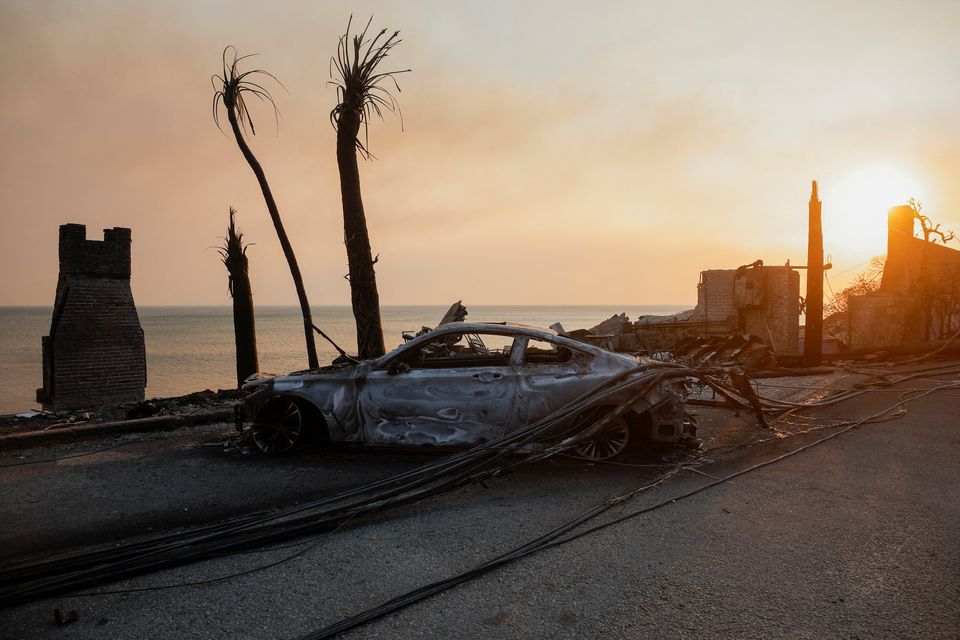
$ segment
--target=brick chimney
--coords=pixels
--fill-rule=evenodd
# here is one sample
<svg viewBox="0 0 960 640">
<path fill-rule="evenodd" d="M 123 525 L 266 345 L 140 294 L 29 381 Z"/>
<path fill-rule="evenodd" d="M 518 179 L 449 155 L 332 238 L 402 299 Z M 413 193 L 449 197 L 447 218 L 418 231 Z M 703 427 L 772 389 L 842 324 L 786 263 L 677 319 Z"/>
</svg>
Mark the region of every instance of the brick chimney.
<svg viewBox="0 0 960 640">
<path fill-rule="evenodd" d="M 915 221 L 913 208 L 907 205 L 890 208 L 888 214 L 888 236 L 887 255 L 880 289 L 885 292 L 894 294 L 905 293 L 910 286 L 910 272 L 918 266 L 911 264 L 913 251 L 911 251 Z"/>
<path fill-rule="evenodd" d="M 143 400 L 146 384 L 146 367 L 144 338 L 130 287 L 131 265 L 131 229 L 117 227 L 104 230 L 104 240 L 87 240 L 85 225 L 65 224 L 59 228 L 59 274 L 50 334 L 42 339 L 43 363 L 43 387 L 37 390 L 37 400 L 46 409 L 74 409 L 112 402 Z"/>
</svg>

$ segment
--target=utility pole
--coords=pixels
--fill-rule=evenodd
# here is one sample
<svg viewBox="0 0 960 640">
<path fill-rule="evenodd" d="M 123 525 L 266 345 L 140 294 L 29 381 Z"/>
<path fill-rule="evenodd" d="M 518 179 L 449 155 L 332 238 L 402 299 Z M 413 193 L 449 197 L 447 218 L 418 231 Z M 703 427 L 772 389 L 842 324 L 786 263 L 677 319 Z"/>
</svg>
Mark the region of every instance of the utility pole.
<svg viewBox="0 0 960 640">
<path fill-rule="evenodd" d="M 809 204 L 808 244 L 806 299 L 806 315 L 803 362 L 804 366 L 816 366 L 821 363 L 822 349 L 823 305 L 823 281 L 824 265 L 821 208 L 821 202 L 818 198 L 817 183 L 814 179 Z"/>
</svg>

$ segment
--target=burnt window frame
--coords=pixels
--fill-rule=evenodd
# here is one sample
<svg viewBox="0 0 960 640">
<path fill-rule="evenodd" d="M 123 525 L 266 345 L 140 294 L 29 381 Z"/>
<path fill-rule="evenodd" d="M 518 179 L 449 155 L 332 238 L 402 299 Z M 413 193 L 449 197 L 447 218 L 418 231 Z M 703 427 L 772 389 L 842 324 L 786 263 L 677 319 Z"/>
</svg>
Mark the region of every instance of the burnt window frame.
<svg viewBox="0 0 960 640">
<path fill-rule="evenodd" d="M 571 365 L 579 361 L 587 361 L 596 357 L 588 351 L 582 350 L 559 341 L 546 337 L 519 335 L 515 341 L 511 353 L 511 358 L 515 367 L 546 365 Z M 571 357 L 562 361 L 554 361 L 528 362 L 526 358 L 527 347 L 531 341 L 548 342 L 556 345 L 558 349 L 566 349 L 572 353 Z M 522 348 L 518 348 L 518 339 L 522 339 Z"/>
<path fill-rule="evenodd" d="M 409 371 L 441 370 L 462 368 L 466 369 L 473 368 L 514 367 L 514 354 L 519 340 L 526 336 L 510 332 L 492 330 L 488 331 L 444 331 L 441 335 L 436 336 L 437 340 L 425 340 L 416 347 L 411 345 L 405 350 L 377 367 L 376 370 L 392 371 L 402 363 L 407 365 Z M 509 353 L 499 353 L 486 355 L 478 354 L 465 357 L 438 357 L 434 359 L 424 360 L 420 358 L 420 353 L 432 343 L 444 338 L 452 336 L 458 336 L 457 342 L 464 339 L 467 334 L 479 336 L 482 342 L 484 336 L 499 336 L 512 339 Z"/>
</svg>

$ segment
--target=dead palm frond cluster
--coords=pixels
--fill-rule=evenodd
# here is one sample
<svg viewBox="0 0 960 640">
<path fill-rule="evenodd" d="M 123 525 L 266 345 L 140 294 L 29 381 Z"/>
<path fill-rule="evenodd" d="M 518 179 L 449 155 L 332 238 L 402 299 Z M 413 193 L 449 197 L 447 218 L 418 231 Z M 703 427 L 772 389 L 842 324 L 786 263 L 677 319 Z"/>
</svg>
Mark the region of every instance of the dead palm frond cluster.
<svg viewBox="0 0 960 640">
<path fill-rule="evenodd" d="M 239 56 L 234 46 L 227 46 L 222 53 L 222 73 L 213 75 L 210 80 L 215 90 L 212 107 L 214 120 L 220 130 L 223 131 L 219 118 L 219 106 L 221 102 L 229 115 L 233 114 L 245 134 L 249 126 L 250 134 L 256 135 L 252 115 L 246 104 L 246 98 L 252 96 L 271 105 L 277 124 L 279 119 L 279 111 L 272 96 L 267 88 L 251 79 L 260 76 L 266 76 L 282 87 L 284 86 L 274 75 L 262 69 L 256 69 L 240 72 L 239 65 L 243 60 L 253 57 L 258 54 Z"/>
<path fill-rule="evenodd" d="M 228 289 L 233 302 L 233 313 L 236 354 L 237 383 L 239 388 L 247 378 L 259 370 L 256 340 L 255 315 L 246 249 L 249 245 L 244 243 L 242 231 L 237 228 L 235 220 L 236 209 L 229 207 L 229 223 L 226 234 L 223 238 L 224 244 L 217 248 L 222 260 L 228 271 Z"/>
<path fill-rule="evenodd" d="M 368 150 L 368 123 L 374 114 L 383 119 L 383 111 L 395 112 L 400 116 L 402 125 L 402 114 L 397 101 L 390 91 L 380 84 L 390 80 L 397 92 L 401 91 L 395 75 L 411 71 L 408 69 L 378 72 L 378 67 L 389 54 L 394 47 L 402 42 L 398 30 L 387 36 L 387 29 L 380 30 L 375 37 L 368 39 L 367 34 L 372 21 L 372 17 L 359 35 L 350 36 L 351 15 L 345 34 L 340 37 L 336 56 L 331 58 L 330 83 L 337 87 L 338 104 L 330 113 L 331 124 L 339 132 L 346 113 L 355 114 L 356 119 L 350 118 L 351 126 L 358 128 L 351 132 L 356 137 L 355 146 L 365 159 L 372 157 Z M 358 135 L 361 123 L 364 129 L 364 139 L 362 143 Z M 334 77 L 334 66 L 339 77 Z"/>
<path fill-rule="evenodd" d="M 226 234 L 223 238 L 224 245 L 217 247 L 222 260 L 228 271 L 229 275 L 228 289 L 232 298 L 236 293 L 235 281 L 248 274 L 248 259 L 246 253 L 248 245 L 243 240 L 243 232 L 236 227 L 235 221 L 236 209 L 229 207 L 229 223 Z"/>
</svg>

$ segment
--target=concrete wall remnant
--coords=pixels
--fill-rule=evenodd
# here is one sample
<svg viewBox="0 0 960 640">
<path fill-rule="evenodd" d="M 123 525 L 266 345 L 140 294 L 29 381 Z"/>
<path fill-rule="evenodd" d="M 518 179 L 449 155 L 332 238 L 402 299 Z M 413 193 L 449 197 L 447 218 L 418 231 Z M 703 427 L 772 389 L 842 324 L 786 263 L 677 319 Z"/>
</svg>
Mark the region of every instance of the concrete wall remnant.
<svg viewBox="0 0 960 640">
<path fill-rule="evenodd" d="M 799 353 L 800 276 L 798 272 L 789 266 L 761 266 L 747 271 L 761 271 L 763 278 L 763 304 L 756 306 L 748 306 L 742 310 L 744 333 L 758 336 L 763 340 L 778 354 L 791 355 Z"/>
<path fill-rule="evenodd" d="M 730 331 L 736 331 L 737 319 L 736 307 L 734 303 L 735 269 L 712 269 L 701 272 L 697 292 L 698 301 L 691 320 L 711 322 L 726 322 Z"/>
<path fill-rule="evenodd" d="M 868 295 L 851 297 L 848 302 L 849 324 L 849 347 L 853 350 L 874 348 L 878 345 L 898 345 L 904 343 L 915 327 L 911 327 L 910 318 L 913 305 L 908 296 L 892 295 Z"/>
<path fill-rule="evenodd" d="M 43 387 L 37 390 L 37 400 L 46 409 L 74 409 L 106 403 L 143 400 L 146 386 L 146 366 L 144 336 L 131 291 L 131 229 L 117 227 L 104 230 L 104 240 L 87 240 L 85 225 L 65 224 L 59 228 L 59 274 L 50 333 L 42 339 Z"/>
<path fill-rule="evenodd" d="M 799 315 L 800 283 L 799 273 L 790 266 L 764 266 L 760 260 L 752 264 L 735 269 L 706 270 L 702 272 L 698 290 L 698 304 L 690 318 L 691 323 L 701 322 L 712 323 L 724 322 L 723 332 L 756 335 L 777 353 L 784 355 L 796 355 L 799 350 Z M 707 332 L 718 333 L 716 326 Z"/>
</svg>

